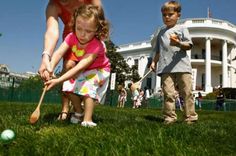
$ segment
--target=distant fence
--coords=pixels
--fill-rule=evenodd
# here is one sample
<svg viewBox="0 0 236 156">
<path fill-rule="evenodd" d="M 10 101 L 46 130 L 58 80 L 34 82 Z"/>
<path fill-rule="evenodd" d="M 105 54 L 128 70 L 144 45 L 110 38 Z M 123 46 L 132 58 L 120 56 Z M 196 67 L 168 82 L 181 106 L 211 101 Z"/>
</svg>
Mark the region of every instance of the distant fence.
<svg viewBox="0 0 236 156">
<path fill-rule="evenodd" d="M 10 88 L 11 89 L 0 88 L 0 101 L 7 101 L 20 102 L 35 103 L 39 102 L 40 97 L 42 93 L 42 90 L 37 90 L 31 91 L 33 90 L 26 91 L 28 90 L 22 91 L 17 90 Z M 47 103 L 60 103 L 60 93 L 58 92 L 52 91 L 54 92 L 51 91 L 47 92 L 43 100 Z"/>
<path fill-rule="evenodd" d="M 38 103 L 41 95 L 42 94 L 42 90 L 28 91 L 19 91 L 12 89 L 4 89 L 0 88 L 0 101 L 10 101 L 17 102 L 34 103 Z M 45 103 L 51 103 L 60 104 L 61 99 L 60 92 L 58 91 L 50 91 L 46 93 L 44 100 Z M 108 105 L 112 107 L 117 107 L 118 98 L 118 94 L 116 91 L 110 92 L 112 91 L 108 91 L 106 96 L 105 105 Z M 162 102 L 160 98 L 151 98 L 146 101 L 148 102 L 141 107 L 148 108 L 162 108 Z M 221 108 L 222 111 L 236 111 L 236 100 L 234 99 L 225 99 L 225 103 L 224 107 Z M 202 109 L 205 110 L 215 110 L 216 104 L 216 100 L 203 100 L 202 103 Z M 127 102 L 126 100 L 125 107 L 133 108 L 132 107 L 131 93 L 129 92 L 128 92 Z M 196 105 L 196 110 L 198 109 Z"/>
</svg>

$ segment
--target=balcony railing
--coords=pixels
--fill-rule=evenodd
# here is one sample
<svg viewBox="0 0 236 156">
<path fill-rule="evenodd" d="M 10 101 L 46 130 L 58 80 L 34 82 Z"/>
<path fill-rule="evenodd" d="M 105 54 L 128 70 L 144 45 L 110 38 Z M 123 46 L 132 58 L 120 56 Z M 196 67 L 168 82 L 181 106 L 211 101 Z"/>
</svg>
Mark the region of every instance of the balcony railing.
<svg viewBox="0 0 236 156">
<path fill-rule="evenodd" d="M 197 54 L 192 54 L 191 57 L 191 59 L 205 59 L 205 55 Z M 222 61 L 222 57 L 220 56 L 215 55 L 211 55 L 211 60 L 213 60 Z"/>
</svg>

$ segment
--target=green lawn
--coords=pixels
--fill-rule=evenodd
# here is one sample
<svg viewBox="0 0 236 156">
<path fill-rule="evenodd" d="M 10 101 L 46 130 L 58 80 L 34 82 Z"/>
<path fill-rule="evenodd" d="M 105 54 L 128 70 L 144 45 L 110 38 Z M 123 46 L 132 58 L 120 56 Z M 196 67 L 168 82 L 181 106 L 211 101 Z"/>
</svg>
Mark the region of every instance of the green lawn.
<svg viewBox="0 0 236 156">
<path fill-rule="evenodd" d="M 181 121 L 182 112 L 177 112 L 179 117 L 178 122 L 172 125 L 164 125 L 162 121 L 160 109 L 133 109 L 129 108 L 119 109 L 114 107 L 104 106 L 97 106 L 94 115 L 94 121 L 99 125 L 94 128 L 87 128 L 65 122 L 60 122 L 56 121 L 57 114 L 60 110 L 60 105 L 47 104 L 43 104 L 41 108 L 41 117 L 38 123 L 32 126 L 28 122 L 29 117 L 36 107 L 36 104 L 10 103 L 0 103 L 0 131 L 10 128 L 16 133 L 16 138 L 12 143 L 8 144 L 0 143 L 0 155 L 23 155 L 50 155 L 56 156 L 65 155 L 71 156 L 76 155 L 103 155 L 111 156 L 122 155 L 135 156 L 144 155 L 167 156 L 175 155 L 180 156 L 184 155 L 189 156 L 193 155 L 200 156 L 205 156 L 210 155 L 214 156 L 221 155 L 236 155 L 236 112 L 198 111 L 199 116 L 199 120 L 196 124 L 188 125 Z"/>
</svg>

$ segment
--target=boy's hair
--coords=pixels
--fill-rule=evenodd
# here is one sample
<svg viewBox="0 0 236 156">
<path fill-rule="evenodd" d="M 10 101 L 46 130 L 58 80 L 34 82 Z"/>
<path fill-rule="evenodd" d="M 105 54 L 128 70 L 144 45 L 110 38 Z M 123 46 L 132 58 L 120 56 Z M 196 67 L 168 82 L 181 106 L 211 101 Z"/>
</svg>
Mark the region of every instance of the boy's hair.
<svg viewBox="0 0 236 156">
<path fill-rule="evenodd" d="M 73 32 L 75 32 L 75 28 L 76 22 L 75 22 L 77 17 L 80 16 L 84 18 L 94 18 L 96 23 L 97 23 L 97 28 L 98 28 L 96 32 L 96 37 L 103 40 L 109 38 L 109 31 L 110 27 L 109 23 L 105 18 L 104 12 L 103 9 L 97 6 L 90 4 L 86 5 L 83 5 L 76 9 L 74 13 L 73 18 L 71 20 L 71 28 Z"/>
<path fill-rule="evenodd" d="M 164 4 L 161 9 L 161 12 L 168 11 L 168 10 L 172 10 L 172 8 L 175 12 L 180 13 L 181 11 L 181 6 L 179 2 L 172 0 L 173 1 L 169 1 Z"/>
</svg>

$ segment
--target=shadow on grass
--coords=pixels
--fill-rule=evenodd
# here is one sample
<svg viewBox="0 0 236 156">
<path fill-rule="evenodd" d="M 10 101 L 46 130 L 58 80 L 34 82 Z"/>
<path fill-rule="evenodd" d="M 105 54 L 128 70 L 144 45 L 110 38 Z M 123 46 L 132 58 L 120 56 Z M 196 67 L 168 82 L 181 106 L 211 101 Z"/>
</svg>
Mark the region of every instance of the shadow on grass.
<svg viewBox="0 0 236 156">
<path fill-rule="evenodd" d="M 36 123 L 32 125 L 34 130 L 36 131 L 40 131 L 42 129 L 51 125 L 53 125 L 55 127 L 63 127 L 69 125 L 70 123 L 69 119 L 71 118 L 67 118 L 66 120 L 61 121 L 57 120 L 57 118 L 59 114 L 57 113 L 47 113 L 49 114 L 44 114 L 41 119 L 39 119 Z"/>
<path fill-rule="evenodd" d="M 59 114 L 57 113 L 48 113 L 50 114 L 45 114 L 42 119 L 44 122 L 52 123 L 58 120 L 57 119 L 57 118 Z"/>
<path fill-rule="evenodd" d="M 148 115 L 143 117 L 146 118 L 144 119 L 155 122 L 160 122 L 161 123 L 165 120 L 163 118 L 159 116 L 154 116 Z"/>
</svg>

